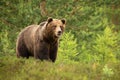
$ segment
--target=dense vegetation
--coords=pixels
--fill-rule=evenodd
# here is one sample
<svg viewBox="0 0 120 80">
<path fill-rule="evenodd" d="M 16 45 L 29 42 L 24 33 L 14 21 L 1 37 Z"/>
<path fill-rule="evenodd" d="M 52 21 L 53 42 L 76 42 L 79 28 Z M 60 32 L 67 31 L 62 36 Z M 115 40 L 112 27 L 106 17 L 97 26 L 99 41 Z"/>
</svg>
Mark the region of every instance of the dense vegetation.
<svg viewBox="0 0 120 80">
<path fill-rule="evenodd" d="M 44 80 L 42 79 L 49 80 L 118 80 L 120 79 L 119 74 L 120 76 L 120 22 L 120 1 L 118 0 L 62 0 L 9 0 L 1 0 L 0 3 L 0 80 L 37 80 L 39 79 Z M 47 17 L 60 18 L 65 18 L 67 21 L 66 30 L 61 39 L 60 38 L 60 43 L 57 60 L 54 64 L 50 62 L 45 61 L 43 62 L 36 60 L 32 58 L 28 59 L 16 58 L 15 49 L 16 44 L 15 46 L 17 36 L 22 29 L 27 26 L 31 24 L 38 24 L 43 21 L 47 19 Z"/>
</svg>

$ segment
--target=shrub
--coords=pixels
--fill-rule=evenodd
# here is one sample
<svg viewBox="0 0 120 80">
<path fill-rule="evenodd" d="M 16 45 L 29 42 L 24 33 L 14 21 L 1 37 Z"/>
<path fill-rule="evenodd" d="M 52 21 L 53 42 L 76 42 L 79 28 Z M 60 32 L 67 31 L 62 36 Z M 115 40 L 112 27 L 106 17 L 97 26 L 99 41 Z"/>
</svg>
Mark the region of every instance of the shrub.
<svg viewBox="0 0 120 80">
<path fill-rule="evenodd" d="M 63 61 L 63 62 L 67 60 L 68 61 L 75 60 L 75 57 L 78 52 L 77 49 L 77 44 L 76 39 L 75 39 L 73 34 L 71 32 L 67 32 L 65 33 L 64 33 L 60 42 L 60 45 L 58 53 L 59 53 L 58 56 L 58 61 Z"/>
<path fill-rule="evenodd" d="M 14 44 L 12 44 L 8 35 L 9 34 L 7 30 L 2 30 L 4 31 L 0 32 L 0 50 L 1 48 L 0 55 L 4 56 L 2 55 L 10 55 L 14 53 L 14 49 L 13 49 L 10 47 Z"/>
<path fill-rule="evenodd" d="M 112 62 L 116 61 L 116 56 L 115 52 L 117 43 L 117 35 L 114 33 L 113 33 L 111 28 L 110 27 L 106 27 L 103 33 L 103 35 L 98 34 L 96 39 L 95 42 L 96 46 L 95 44 L 93 47 L 95 51 L 94 54 L 96 55 L 99 62 L 105 62 L 114 61 Z"/>
<path fill-rule="evenodd" d="M 108 77 L 111 77 L 114 73 L 112 69 L 108 68 L 108 66 L 106 64 L 103 69 L 103 74 Z"/>
</svg>

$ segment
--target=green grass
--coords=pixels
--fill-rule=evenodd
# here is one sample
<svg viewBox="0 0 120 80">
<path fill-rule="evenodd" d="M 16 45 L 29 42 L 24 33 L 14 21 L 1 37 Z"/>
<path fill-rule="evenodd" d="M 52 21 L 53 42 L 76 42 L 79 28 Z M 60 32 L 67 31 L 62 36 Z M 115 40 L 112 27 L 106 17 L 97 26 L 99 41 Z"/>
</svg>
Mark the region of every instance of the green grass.
<svg viewBox="0 0 120 80">
<path fill-rule="evenodd" d="M 120 76 L 119 78 L 120 72 L 120 63 L 110 63 L 106 65 L 108 65 L 108 69 L 106 69 L 106 72 L 108 73 L 103 72 L 104 64 L 101 65 L 96 63 L 78 63 L 80 62 L 74 63 L 68 63 L 66 62 L 64 63 L 61 61 L 54 63 L 46 61 L 42 61 L 38 60 L 32 58 L 28 59 L 19 58 L 19 59 L 14 56 L 3 56 L 5 57 L 0 57 L 0 80 L 120 80 Z M 110 72 L 109 69 L 112 69 L 113 73 L 114 74 L 109 75 Z"/>
</svg>

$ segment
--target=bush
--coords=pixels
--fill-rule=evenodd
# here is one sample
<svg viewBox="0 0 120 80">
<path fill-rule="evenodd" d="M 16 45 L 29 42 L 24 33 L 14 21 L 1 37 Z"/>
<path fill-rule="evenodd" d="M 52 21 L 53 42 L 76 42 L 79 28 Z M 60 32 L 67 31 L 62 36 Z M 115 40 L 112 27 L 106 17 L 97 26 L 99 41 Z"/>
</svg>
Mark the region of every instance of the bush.
<svg viewBox="0 0 120 80">
<path fill-rule="evenodd" d="M 59 49 L 58 54 L 58 61 L 62 61 L 64 62 L 68 61 L 66 62 L 71 61 L 75 61 L 76 54 L 78 53 L 77 48 L 77 41 L 74 37 L 74 36 L 71 32 L 68 32 L 64 33 L 61 40 L 60 41 Z"/>
<path fill-rule="evenodd" d="M 8 55 L 13 55 L 14 52 L 15 54 L 15 52 L 14 48 L 13 50 L 11 46 L 13 45 L 11 41 L 10 42 L 9 33 L 7 30 L 2 30 L 4 31 L 0 32 L 0 50 L 1 48 L 0 52 L 0 56 L 1 56 L 5 55 L 3 56 Z"/>
<path fill-rule="evenodd" d="M 113 33 L 111 28 L 110 27 L 106 27 L 103 33 L 103 35 L 99 35 L 99 33 L 95 41 L 95 44 L 97 44 L 93 46 L 95 51 L 94 54 L 98 57 L 96 59 L 100 62 L 105 62 L 105 63 L 110 61 L 111 63 L 111 61 L 115 62 L 116 60 L 116 56 L 115 51 L 116 53 L 115 49 L 116 51 L 117 41 L 117 35 L 114 33 Z"/>
</svg>

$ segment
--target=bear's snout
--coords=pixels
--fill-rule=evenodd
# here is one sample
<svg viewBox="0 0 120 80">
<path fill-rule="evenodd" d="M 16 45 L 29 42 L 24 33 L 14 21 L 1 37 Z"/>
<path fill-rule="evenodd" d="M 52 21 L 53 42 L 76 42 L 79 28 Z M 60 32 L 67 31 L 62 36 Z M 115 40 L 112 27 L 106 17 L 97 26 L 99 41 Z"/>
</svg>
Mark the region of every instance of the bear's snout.
<svg viewBox="0 0 120 80">
<path fill-rule="evenodd" d="M 58 31 L 56 36 L 59 37 L 62 35 L 62 31 L 60 31 L 62 30 Z"/>
<path fill-rule="evenodd" d="M 56 32 L 56 37 L 60 37 L 62 35 L 62 31 L 60 30 Z"/>
<path fill-rule="evenodd" d="M 58 31 L 58 35 L 61 35 L 62 31 Z"/>
<path fill-rule="evenodd" d="M 60 27 L 58 27 L 60 26 L 56 27 L 56 29 L 55 33 L 56 37 L 60 37 L 62 33 L 62 31 Z"/>
</svg>

